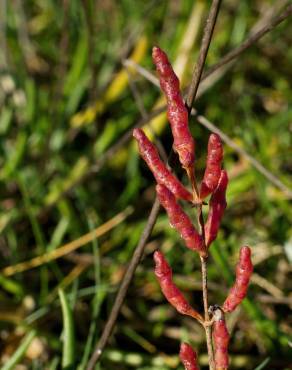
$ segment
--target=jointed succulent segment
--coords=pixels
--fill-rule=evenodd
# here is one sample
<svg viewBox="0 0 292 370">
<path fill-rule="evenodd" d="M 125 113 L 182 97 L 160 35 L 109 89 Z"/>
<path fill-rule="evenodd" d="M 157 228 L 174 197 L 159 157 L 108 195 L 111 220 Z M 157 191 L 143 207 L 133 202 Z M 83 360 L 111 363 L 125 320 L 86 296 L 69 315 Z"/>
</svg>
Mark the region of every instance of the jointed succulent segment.
<svg viewBox="0 0 292 370">
<path fill-rule="evenodd" d="M 209 203 L 209 211 L 207 221 L 205 225 L 205 243 L 208 248 L 212 242 L 216 239 L 220 225 L 225 209 L 227 205 L 226 200 L 226 190 L 228 182 L 228 176 L 226 171 L 222 170 L 218 184 L 211 197 Z"/>
<path fill-rule="evenodd" d="M 155 274 L 164 295 L 171 305 L 179 312 L 184 315 L 188 315 L 201 321 L 203 320 L 201 316 L 197 311 L 192 308 L 185 298 L 181 292 L 174 283 L 172 277 L 172 270 L 165 258 L 162 252 L 158 251 L 154 252 L 155 270 Z"/>
<path fill-rule="evenodd" d="M 185 213 L 181 207 L 177 202 L 173 194 L 163 185 L 157 185 L 156 189 L 159 200 L 161 204 L 167 212 L 171 226 L 175 228 L 179 233 L 182 238 L 185 242 L 186 246 L 190 249 L 198 252 L 205 257 L 206 251 L 202 237 L 198 232 L 190 220 L 189 216 Z"/>
<path fill-rule="evenodd" d="M 166 186 L 177 198 L 182 199 L 188 201 L 192 201 L 193 196 L 183 185 L 170 171 L 165 164 L 160 158 L 158 151 L 154 144 L 148 139 L 143 130 L 139 129 L 133 129 L 133 137 L 137 140 L 140 154 L 146 163 L 153 174 L 158 184 L 162 184 Z"/>
<path fill-rule="evenodd" d="M 216 370 L 227 370 L 229 363 L 228 351 L 229 339 L 230 339 L 225 320 L 224 315 L 219 307 L 214 313 L 213 335 L 214 353 L 214 357 Z"/>
<path fill-rule="evenodd" d="M 234 311 L 236 307 L 240 304 L 245 297 L 247 293 L 249 282 L 253 271 L 253 267 L 251 259 L 251 249 L 247 246 L 245 246 L 240 249 L 239 261 L 236 267 L 236 279 L 234 284 L 232 288 L 231 288 L 222 308 L 223 308 L 224 312 L 230 312 Z"/>
<path fill-rule="evenodd" d="M 206 163 L 206 167 L 203 179 L 200 190 L 200 198 L 203 199 L 210 194 L 215 190 L 218 184 L 220 178 L 221 172 L 221 164 L 223 157 L 223 149 L 221 140 L 219 135 L 212 133 L 209 138 L 208 145 L 208 149 Z"/>
<path fill-rule="evenodd" d="M 167 100 L 167 114 L 171 127 L 173 138 L 174 139 L 173 148 L 178 154 L 180 162 L 183 168 L 188 169 L 192 168 L 194 164 L 195 143 L 189 129 L 188 120 L 188 112 L 186 108 L 180 92 L 179 80 L 174 72 L 166 54 L 159 47 L 153 47 L 152 56 L 159 78 L 161 88 L 165 95 Z"/>
<path fill-rule="evenodd" d="M 185 368 L 185 370 L 199 370 L 199 367 L 197 363 L 197 355 L 196 353 L 189 344 L 185 343 L 182 343 L 180 347 L 180 351 L 179 356 L 181 361 Z"/>
</svg>

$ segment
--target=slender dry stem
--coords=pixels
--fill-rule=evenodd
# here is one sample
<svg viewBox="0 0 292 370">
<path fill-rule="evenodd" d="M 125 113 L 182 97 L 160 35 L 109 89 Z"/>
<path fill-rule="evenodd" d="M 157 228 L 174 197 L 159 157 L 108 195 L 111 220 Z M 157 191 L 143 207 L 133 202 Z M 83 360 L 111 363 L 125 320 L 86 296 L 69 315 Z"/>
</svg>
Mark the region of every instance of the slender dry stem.
<svg viewBox="0 0 292 370">
<path fill-rule="evenodd" d="M 159 202 L 157 196 L 154 202 L 148 219 L 147 224 L 142 234 L 139 242 L 136 248 L 123 279 L 118 291 L 116 298 L 109 317 L 103 330 L 102 334 L 98 343 L 87 366 L 87 370 L 93 370 L 103 351 L 107 343 L 109 337 L 113 329 L 115 324 L 122 305 L 124 301 L 128 288 L 130 284 L 135 271 L 140 261 L 144 251 L 145 246 L 149 236 L 151 233 L 156 221 L 160 207 Z"/>
<path fill-rule="evenodd" d="M 205 330 L 207 347 L 209 364 L 210 370 L 215 370 L 214 359 L 214 355 L 212 343 L 212 325 L 210 325 L 210 318 L 208 308 L 209 310 L 208 297 L 208 288 L 207 269 L 207 265 L 208 257 L 204 257 L 200 256 L 201 263 L 202 285 L 203 301 L 204 311 L 205 327 L 204 325 Z M 202 208 L 204 204 L 200 203 L 197 209 L 197 215 L 198 223 L 200 228 L 200 232 L 205 244 L 205 230 L 203 214 Z"/>
<path fill-rule="evenodd" d="M 187 174 L 192 187 L 193 197 L 193 202 L 195 205 L 199 203 L 199 193 L 197 185 L 195 179 L 194 170 L 189 168 L 187 170 Z"/>
<path fill-rule="evenodd" d="M 203 301 L 204 307 L 204 311 L 205 323 L 209 323 L 210 319 L 208 310 L 209 306 L 208 301 L 208 289 L 207 268 L 207 258 L 201 257 L 201 263 L 202 281 Z M 207 346 L 209 362 L 210 370 L 214 370 L 215 368 L 214 361 L 214 357 L 212 343 L 212 330 L 211 326 L 207 325 L 206 324 L 205 329 Z"/>
<path fill-rule="evenodd" d="M 186 100 L 186 105 L 190 114 L 198 89 L 202 74 L 212 37 L 218 14 L 221 2 L 221 0 L 213 0 L 211 6 L 206 22 L 202 39 L 199 56 L 196 64 Z M 208 303 L 207 269 L 207 259 L 202 257 L 201 258 L 202 282 L 203 299 L 204 305 L 205 322 L 209 322 Z M 211 326 L 206 326 L 205 329 L 209 364 L 210 370 L 214 370 L 214 356 L 212 344 L 212 330 Z M 202 203 L 199 203 L 197 210 L 198 222 L 200 226 L 202 237 L 205 242 L 204 227 L 204 221 L 202 211 Z M 193 170 L 189 175 L 196 197 L 198 198 L 198 190 L 195 179 L 193 177 Z"/>
<path fill-rule="evenodd" d="M 213 0 L 211 6 L 210 11 L 207 18 L 200 49 L 199 55 L 194 71 L 191 83 L 189 89 L 186 101 L 186 105 L 189 111 L 190 111 L 193 103 L 195 99 L 201 78 L 206 59 L 208 51 L 211 41 L 219 10 L 221 2 L 221 0 Z"/>
</svg>

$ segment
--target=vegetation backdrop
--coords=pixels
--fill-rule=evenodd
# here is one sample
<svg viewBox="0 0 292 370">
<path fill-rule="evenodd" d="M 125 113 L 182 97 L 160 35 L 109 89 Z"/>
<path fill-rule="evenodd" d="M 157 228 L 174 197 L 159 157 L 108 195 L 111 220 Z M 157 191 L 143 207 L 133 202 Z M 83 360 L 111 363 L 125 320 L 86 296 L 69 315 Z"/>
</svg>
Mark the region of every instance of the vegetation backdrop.
<svg viewBox="0 0 292 370">
<path fill-rule="evenodd" d="M 164 104 L 160 91 L 153 83 L 154 69 L 151 58 L 151 47 L 156 44 L 166 50 L 185 88 L 189 84 L 198 53 L 203 27 L 211 2 L 186 0 L 135 1 L 131 0 L 107 1 L 2 0 L 0 12 L 0 230 L 0 354 L 2 369 L 53 369 L 62 368 L 84 369 L 109 314 L 119 284 L 145 225 L 155 194 L 153 177 L 138 155 L 136 147 L 130 137 L 132 128 L 144 118 L 149 136 L 158 138 L 168 153 L 171 148 L 171 136 L 165 112 L 149 120 L 152 111 Z M 219 69 L 203 82 L 195 108 L 243 150 L 244 154 L 225 143 L 225 167 L 229 173 L 228 204 L 220 234 L 210 251 L 210 303 L 221 303 L 232 281 L 239 247 L 247 243 L 252 247 L 255 270 L 246 303 L 227 319 L 232 336 L 230 348 L 232 369 L 291 369 L 291 273 L 292 245 L 290 200 L 292 183 L 291 140 L 292 26 L 291 17 L 275 28 L 231 63 Z M 128 369 L 159 370 L 182 369 L 177 356 L 180 340 L 187 340 L 197 348 L 202 369 L 206 368 L 207 360 L 204 333 L 201 327 L 190 319 L 179 315 L 167 304 L 154 277 L 152 255 L 157 248 L 163 250 L 174 270 L 175 281 L 198 310 L 202 310 L 199 259 L 186 249 L 177 234 L 169 227 L 165 213 L 161 212 L 122 307 L 114 332 L 97 369 Z M 222 4 L 206 63 L 206 69 L 282 11 L 290 1 L 255 0 L 240 1 L 224 0 Z M 206 144 L 210 132 L 193 117 L 189 124 L 195 138 L 198 175 L 202 175 L 206 154 Z M 260 163 L 268 172 L 268 177 L 256 168 L 250 157 Z"/>
</svg>

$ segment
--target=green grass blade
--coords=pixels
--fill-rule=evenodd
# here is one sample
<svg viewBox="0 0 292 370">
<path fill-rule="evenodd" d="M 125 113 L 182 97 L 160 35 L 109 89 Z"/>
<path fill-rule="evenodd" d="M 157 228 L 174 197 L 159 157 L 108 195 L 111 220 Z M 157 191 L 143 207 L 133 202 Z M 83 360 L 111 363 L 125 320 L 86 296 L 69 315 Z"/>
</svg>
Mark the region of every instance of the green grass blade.
<svg viewBox="0 0 292 370">
<path fill-rule="evenodd" d="M 5 290 L 10 293 L 15 295 L 16 296 L 20 297 L 24 295 L 24 290 L 21 284 L 15 281 L 0 274 L 0 286 Z"/>
<path fill-rule="evenodd" d="M 60 361 L 59 357 L 54 357 L 51 362 L 49 366 L 48 370 L 57 370 L 59 365 L 59 361 Z"/>
<path fill-rule="evenodd" d="M 62 365 L 62 369 L 69 369 L 73 368 L 74 363 L 75 351 L 75 337 L 72 311 L 70 307 L 66 296 L 63 290 L 59 288 L 59 297 L 61 305 L 62 310 L 63 322 L 63 342 Z"/>
<path fill-rule="evenodd" d="M 83 355 L 77 370 L 85 370 L 92 348 L 97 329 L 97 325 L 96 322 L 98 318 L 100 310 L 101 305 L 106 296 L 107 292 L 101 289 L 101 287 L 100 257 L 98 247 L 98 241 L 96 237 L 92 242 L 92 246 L 94 259 L 95 263 L 94 264 L 94 272 L 96 289 L 95 294 L 92 301 L 92 315 L 90 324 L 88 334 L 84 348 Z M 91 215 L 88 220 L 89 228 L 91 232 L 95 228 L 95 224 L 93 220 Z"/>
<path fill-rule="evenodd" d="M 260 370 L 264 369 L 269 362 L 270 361 L 270 357 L 267 357 L 261 364 L 257 366 L 254 370 Z"/>
</svg>

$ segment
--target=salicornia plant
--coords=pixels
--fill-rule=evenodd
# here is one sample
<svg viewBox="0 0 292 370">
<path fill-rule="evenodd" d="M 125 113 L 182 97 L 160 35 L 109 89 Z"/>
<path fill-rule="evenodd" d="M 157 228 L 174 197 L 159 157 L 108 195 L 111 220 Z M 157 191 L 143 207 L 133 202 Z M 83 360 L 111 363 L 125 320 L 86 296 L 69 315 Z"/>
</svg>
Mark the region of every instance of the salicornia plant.
<svg viewBox="0 0 292 370">
<path fill-rule="evenodd" d="M 236 270 L 236 280 L 222 306 L 216 305 L 208 306 L 207 267 L 208 249 L 217 236 L 220 224 L 226 205 L 226 190 L 228 183 L 227 172 L 222 169 L 223 149 L 220 137 L 214 133 L 210 135 L 207 152 L 206 168 L 202 182 L 198 185 L 194 169 L 195 157 L 195 142 L 190 132 L 188 124 L 189 113 L 185 105 L 180 91 L 179 82 L 165 53 L 159 47 L 154 47 L 152 56 L 159 78 L 161 88 L 167 98 L 167 113 L 173 136 L 173 149 L 178 154 L 179 160 L 189 179 L 192 190 L 191 192 L 180 182 L 161 159 L 155 146 L 147 137 L 141 129 L 135 129 L 133 135 L 137 141 L 140 153 L 155 177 L 157 183 L 156 190 L 160 203 L 166 211 L 170 221 L 170 225 L 178 231 L 186 246 L 199 254 L 202 268 L 202 284 L 204 308 L 204 315 L 202 315 L 191 306 L 173 281 L 171 268 L 167 262 L 162 252 L 157 250 L 154 254 L 155 268 L 155 274 L 164 295 L 171 305 L 180 313 L 194 318 L 205 328 L 210 370 L 221 370 L 228 369 L 228 352 L 229 336 L 225 321 L 225 314 L 233 311 L 241 302 L 246 295 L 249 282 L 253 270 L 250 247 L 245 246 L 240 249 L 239 261 Z M 180 358 L 186 370 L 194 370 L 198 369 L 196 352 L 186 343 L 181 343 Z M 199 231 L 194 225 L 177 200 L 186 201 L 196 209 Z M 205 223 L 202 210 L 208 196 L 210 196 L 208 217 Z"/>
</svg>

